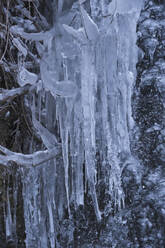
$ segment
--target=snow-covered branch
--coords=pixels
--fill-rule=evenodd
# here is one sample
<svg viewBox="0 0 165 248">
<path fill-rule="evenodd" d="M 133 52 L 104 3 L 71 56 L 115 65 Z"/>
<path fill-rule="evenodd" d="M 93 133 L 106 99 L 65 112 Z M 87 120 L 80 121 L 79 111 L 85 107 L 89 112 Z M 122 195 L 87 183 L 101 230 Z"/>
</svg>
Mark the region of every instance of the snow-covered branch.
<svg viewBox="0 0 165 248">
<path fill-rule="evenodd" d="M 37 166 L 48 161 L 49 160 L 55 158 L 60 152 L 60 147 L 56 147 L 52 149 L 48 150 L 34 152 L 33 154 L 25 154 L 13 152 L 2 146 L 0 146 L 0 151 L 6 155 L 0 155 L 0 163 L 3 165 L 8 167 L 10 165 L 7 163 L 12 162 L 14 162 L 25 167 Z"/>
</svg>

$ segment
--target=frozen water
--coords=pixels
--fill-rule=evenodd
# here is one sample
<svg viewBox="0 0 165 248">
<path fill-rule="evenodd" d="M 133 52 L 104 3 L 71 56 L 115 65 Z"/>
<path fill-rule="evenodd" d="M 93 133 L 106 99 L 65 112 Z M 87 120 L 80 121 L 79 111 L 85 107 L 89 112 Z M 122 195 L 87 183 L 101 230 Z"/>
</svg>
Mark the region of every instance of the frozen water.
<svg viewBox="0 0 165 248">
<path fill-rule="evenodd" d="M 86 30 L 86 35 L 89 40 L 95 42 L 96 42 L 97 37 L 98 39 L 99 31 L 97 26 L 88 14 L 84 9 L 83 7 L 80 7 L 83 21 L 85 32 Z"/>
<path fill-rule="evenodd" d="M 21 41 L 17 38 L 13 38 L 12 43 L 13 41 L 13 43 L 17 48 L 24 56 L 25 58 L 27 55 L 27 47 L 26 49 L 25 45 L 21 44 Z"/>
<path fill-rule="evenodd" d="M 20 86 L 26 86 L 24 85 L 29 84 L 33 85 L 37 82 L 38 76 L 36 74 L 29 72 L 26 68 L 22 67 L 21 67 L 19 72 L 18 75 L 18 82 Z"/>
<path fill-rule="evenodd" d="M 38 93 L 36 106 L 39 116 L 38 121 L 33 117 L 34 126 L 38 131 L 45 145 L 49 149 L 56 145 L 56 137 L 62 148 L 62 154 L 57 159 L 53 159 L 44 163 L 42 168 L 36 168 L 32 171 L 25 170 L 23 175 L 24 209 L 27 247 L 45 247 L 53 247 L 57 244 L 56 233 L 58 221 L 62 219 L 65 210 L 70 214 L 70 202 L 76 207 L 84 204 L 84 194 L 88 184 L 98 222 L 101 218 L 96 190 L 97 180 L 102 179 L 109 182 L 109 192 L 117 210 L 124 206 L 124 194 L 121 185 L 121 176 L 123 167 L 122 154 L 130 158 L 129 132 L 133 125 L 131 106 L 131 98 L 132 86 L 136 77 L 137 50 L 136 45 L 136 25 L 142 1 L 122 1 L 118 0 L 116 9 L 113 13 L 113 18 L 103 20 L 97 25 L 82 7 L 81 10 L 83 27 L 77 30 L 65 25 L 61 36 L 50 36 L 49 42 L 44 42 L 45 48 L 38 47 L 42 56 L 40 66 L 41 78 L 45 92 L 42 97 Z M 107 167 L 109 172 L 104 179 L 98 174 L 96 152 L 100 160 L 100 168 Z M 45 39 L 40 32 L 35 38 L 32 33 L 29 38 L 37 41 Z M 92 8 L 96 7 L 97 1 L 91 0 Z M 105 1 L 101 0 L 102 9 L 105 9 Z M 96 12 L 92 10 L 92 15 L 94 18 Z M 45 114 L 44 120 L 42 114 L 44 108 Z M 65 47 L 70 47 L 70 52 Z M 36 237 L 42 237 L 42 241 Z M 46 225 L 42 224 L 47 220 Z"/>
</svg>

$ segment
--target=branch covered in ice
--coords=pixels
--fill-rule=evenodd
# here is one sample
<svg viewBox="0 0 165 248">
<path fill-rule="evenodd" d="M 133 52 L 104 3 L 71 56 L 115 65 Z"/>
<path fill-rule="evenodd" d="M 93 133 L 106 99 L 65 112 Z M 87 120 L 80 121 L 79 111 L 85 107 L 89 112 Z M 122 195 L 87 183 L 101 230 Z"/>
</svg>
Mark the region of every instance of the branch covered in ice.
<svg viewBox="0 0 165 248">
<path fill-rule="evenodd" d="M 34 113 L 35 114 L 34 112 L 32 115 L 32 119 L 34 127 L 36 128 L 43 142 L 46 147 L 46 148 L 51 149 L 57 145 L 58 143 L 57 139 L 56 138 L 54 134 L 53 136 L 52 132 L 51 134 L 47 128 L 46 128 L 38 121 L 37 120 L 35 117 Z"/>
<path fill-rule="evenodd" d="M 8 163 L 10 162 L 14 162 L 25 167 L 36 166 L 41 165 L 41 164 L 46 162 L 51 159 L 55 158 L 60 152 L 60 148 L 58 147 L 48 150 L 42 151 L 38 151 L 32 154 L 25 154 L 13 152 L 2 146 L 0 146 L 0 151 L 6 155 L 0 155 L 0 164 L 1 164 L 5 166 L 9 166 Z"/>
<path fill-rule="evenodd" d="M 15 34 L 19 35 L 23 38 L 27 40 L 37 41 L 41 41 L 46 40 L 51 36 L 52 36 L 52 30 L 44 32 L 34 33 L 28 33 L 24 32 L 24 29 L 19 27 L 20 26 L 15 25 L 11 27 L 10 30 L 13 34 Z"/>
<path fill-rule="evenodd" d="M 24 56 L 25 57 L 26 57 L 28 52 L 27 53 L 27 48 L 24 43 L 23 45 L 23 41 L 22 43 L 21 40 L 18 38 L 13 38 L 13 40 L 12 41 L 15 46 L 16 48 L 17 46 L 17 48 Z"/>
<path fill-rule="evenodd" d="M 27 86 L 22 87 L 9 90 L 4 89 L 0 89 L 0 101 L 1 103 L 5 102 L 9 100 L 11 100 L 17 96 L 23 95 L 28 93 L 34 90 L 35 88 L 35 86 L 25 85 Z"/>
<path fill-rule="evenodd" d="M 42 45 L 39 41 L 35 41 L 37 42 L 35 43 L 38 54 L 41 56 L 43 55 L 44 51 L 45 50 L 44 45 Z"/>
<path fill-rule="evenodd" d="M 26 68 L 22 67 L 18 74 L 18 82 L 20 86 L 26 86 L 24 85 L 29 84 L 33 85 L 37 82 L 38 78 L 38 76 L 36 74 L 29 72 Z"/>
</svg>

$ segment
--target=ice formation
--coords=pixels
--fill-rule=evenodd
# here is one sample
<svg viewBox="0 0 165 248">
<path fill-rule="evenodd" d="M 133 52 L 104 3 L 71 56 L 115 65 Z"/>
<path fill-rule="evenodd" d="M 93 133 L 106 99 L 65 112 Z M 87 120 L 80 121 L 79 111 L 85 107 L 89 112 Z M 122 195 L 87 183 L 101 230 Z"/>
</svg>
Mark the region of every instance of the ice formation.
<svg viewBox="0 0 165 248">
<path fill-rule="evenodd" d="M 66 208 L 70 217 L 70 202 L 76 207 L 84 204 L 84 194 L 87 188 L 90 192 L 97 220 L 102 220 L 98 202 L 96 188 L 97 181 L 101 176 L 98 171 L 97 153 L 99 157 L 99 166 L 108 168 L 108 175 L 104 175 L 109 184 L 109 193 L 115 203 L 115 207 L 119 209 L 124 206 L 124 196 L 121 185 L 122 161 L 122 154 L 130 155 L 129 132 L 133 125 L 131 109 L 131 98 L 132 86 L 136 77 L 137 50 L 136 45 L 136 25 L 139 15 L 142 1 L 120 0 L 113 0 L 108 6 L 104 0 L 100 0 L 103 16 L 101 21 L 96 24 L 93 20 L 97 14 L 95 10 L 98 0 L 91 0 L 92 19 L 81 5 L 80 9 L 82 20 L 82 26 L 76 29 L 65 24 L 61 29 L 63 34 L 59 36 L 57 32 L 49 32 L 49 42 L 45 42 L 45 51 L 39 41 L 46 39 L 44 34 L 27 34 L 16 28 L 11 31 L 22 34 L 24 38 L 35 40 L 38 47 L 41 51 L 42 56 L 40 64 L 41 79 L 43 84 L 32 104 L 33 123 L 48 151 L 61 142 L 62 152 L 62 157 L 55 158 L 45 162 L 41 167 L 22 169 L 23 194 L 24 198 L 24 211 L 26 235 L 26 246 L 35 248 L 58 247 L 56 236 L 56 230 L 58 226 L 58 222 L 63 216 Z M 23 68 L 20 72 L 20 85 L 36 83 L 37 77 Z M 7 227 L 10 221 L 10 211 L 8 211 Z M 18 42 L 15 42 L 19 50 L 23 49 Z M 39 112 L 39 116 L 34 115 Z"/>
</svg>

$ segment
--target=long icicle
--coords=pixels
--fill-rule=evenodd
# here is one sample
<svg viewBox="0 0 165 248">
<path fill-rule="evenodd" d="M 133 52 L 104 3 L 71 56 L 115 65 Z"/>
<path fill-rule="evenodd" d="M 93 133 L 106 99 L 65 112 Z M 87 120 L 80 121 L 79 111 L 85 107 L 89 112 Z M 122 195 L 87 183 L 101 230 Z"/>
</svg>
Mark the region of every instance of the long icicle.
<svg viewBox="0 0 165 248">
<path fill-rule="evenodd" d="M 90 188 L 92 199 L 94 204 L 95 212 L 98 221 L 102 220 L 101 219 L 101 215 L 99 209 L 96 192 L 95 185 L 95 179 L 96 175 L 95 170 L 95 119 L 94 115 L 95 111 L 95 99 L 96 77 L 96 73 L 94 63 L 94 51 L 92 46 L 91 48 L 88 42 L 86 45 L 82 46 L 82 52 L 81 75 L 81 91 L 82 99 L 83 117 L 84 127 L 83 125 L 84 137 L 85 155 L 85 159 L 87 171 L 87 176 Z"/>
</svg>

